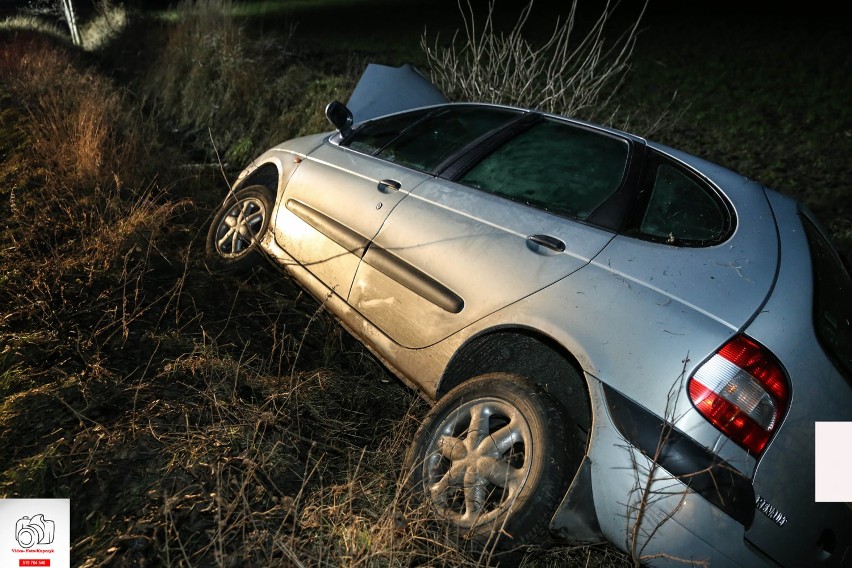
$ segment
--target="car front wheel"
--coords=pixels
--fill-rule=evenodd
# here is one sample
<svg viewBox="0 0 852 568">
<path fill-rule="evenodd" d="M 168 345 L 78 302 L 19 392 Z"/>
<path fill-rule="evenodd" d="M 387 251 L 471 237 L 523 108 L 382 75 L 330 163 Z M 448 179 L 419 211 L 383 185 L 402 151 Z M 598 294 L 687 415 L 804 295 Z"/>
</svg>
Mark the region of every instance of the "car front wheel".
<svg viewBox="0 0 852 568">
<path fill-rule="evenodd" d="M 472 542 L 481 548 L 486 546 L 501 550 L 510 550 L 529 544 L 543 544 L 546 539 L 550 520 L 575 473 L 583 453 L 584 445 L 577 435 L 569 435 L 563 411 L 539 385 L 521 376 L 507 373 L 490 373 L 472 379 L 449 392 L 430 410 L 415 437 L 407 462 L 416 496 L 427 500 L 438 515 L 452 527 L 460 542 Z"/>
<path fill-rule="evenodd" d="M 241 272 L 256 264 L 260 256 L 258 249 L 260 239 L 268 228 L 274 200 L 272 193 L 267 187 L 258 185 L 248 187 L 229 193 L 224 202 L 215 215 L 208 231 L 206 243 L 206 254 L 214 269 L 222 271 Z"/>
</svg>

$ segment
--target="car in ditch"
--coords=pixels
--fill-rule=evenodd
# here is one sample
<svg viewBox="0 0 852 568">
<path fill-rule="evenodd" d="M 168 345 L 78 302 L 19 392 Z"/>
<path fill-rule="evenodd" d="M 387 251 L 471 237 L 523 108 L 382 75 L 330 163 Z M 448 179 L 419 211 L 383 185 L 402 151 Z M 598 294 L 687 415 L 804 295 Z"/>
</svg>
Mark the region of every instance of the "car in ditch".
<svg viewBox="0 0 852 568">
<path fill-rule="evenodd" d="M 656 565 L 708 562 L 712 566 L 852 566 L 852 505 L 815 501 L 815 423 L 852 420 L 852 315 L 850 275 L 820 224 L 803 204 L 719 165 L 631 134 L 566 117 L 502 105 L 450 102 L 414 69 L 370 66 L 347 104 L 332 102 L 325 112 L 337 130 L 290 140 L 263 153 L 240 174 L 211 223 L 206 246 L 212 264 L 226 270 L 241 270 L 266 257 L 283 268 L 400 378 L 434 403 L 414 439 L 407 463 L 412 487 L 456 533 L 483 546 L 496 540 L 500 550 L 548 541 L 591 542 L 607 539 Z"/>
</svg>

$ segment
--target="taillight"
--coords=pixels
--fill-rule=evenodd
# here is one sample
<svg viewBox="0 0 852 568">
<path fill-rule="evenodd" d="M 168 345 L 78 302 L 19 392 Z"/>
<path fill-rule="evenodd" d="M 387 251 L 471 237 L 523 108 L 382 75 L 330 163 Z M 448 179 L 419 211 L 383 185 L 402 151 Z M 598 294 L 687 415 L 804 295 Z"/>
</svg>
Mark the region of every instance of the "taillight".
<svg viewBox="0 0 852 568">
<path fill-rule="evenodd" d="M 698 368 L 688 383 L 689 398 L 700 413 L 733 441 L 755 455 L 762 452 L 781 420 L 789 403 L 789 389 L 785 375 L 777 359 L 766 349 L 747 337 L 739 335 L 727 343 L 710 359 Z"/>
</svg>

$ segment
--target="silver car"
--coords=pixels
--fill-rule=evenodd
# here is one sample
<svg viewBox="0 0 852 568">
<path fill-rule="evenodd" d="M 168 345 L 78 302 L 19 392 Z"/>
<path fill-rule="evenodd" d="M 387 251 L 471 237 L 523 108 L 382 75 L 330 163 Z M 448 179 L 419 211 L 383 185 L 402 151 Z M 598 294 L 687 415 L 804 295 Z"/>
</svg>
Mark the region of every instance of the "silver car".
<svg viewBox="0 0 852 568">
<path fill-rule="evenodd" d="M 416 71 L 370 67 L 347 105 L 331 103 L 326 113 L 338 131 L 294 139 L 266 151 L 241 173 L 210 227 L 206 248 L 219 268 L 241 270 L 265 255 L 279 264 L 402 380 L 435 402 L 414 439 L 408 460 L 412 488 L 463 538 L 502 550 L 545 541 L 590 542 L 606 539 L 653 566 L 707 561 L 712 566 L 852 566 L 852 505 L 815 501 L 815 422 L 852 421 L 852 316 L 850 276 L 817 221 L 802 204 L 720 166 L 633 135 L 560 116 L 497 105 L 449 103 Z"/>
</svg>

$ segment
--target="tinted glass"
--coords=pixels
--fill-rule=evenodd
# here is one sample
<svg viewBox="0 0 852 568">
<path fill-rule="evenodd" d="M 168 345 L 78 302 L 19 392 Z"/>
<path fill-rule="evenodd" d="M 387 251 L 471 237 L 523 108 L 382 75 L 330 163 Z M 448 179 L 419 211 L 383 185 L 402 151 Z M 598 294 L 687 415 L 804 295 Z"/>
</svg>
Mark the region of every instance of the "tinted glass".
<svg viewBox="0 0 852 568">
<path fill-rule="evenodd" d="M 505 124 L 520 114 L 516 111 L 486 107 L 467 107 L 461 106 L 447 108 L 415 125 L 379 152 L 378 156 L 396 163 L 427 172 L 432 171 L 448 158 L 468 144 L 483 135 Z"/>
<path fill-rule="evenodd" d="M 559 214 L 584 219 L 619 188 L 625 171 L 629 149 L 626 141 L 557 121 L 546 120 L 535 125 L 509 141 L 476 165 L 460 179 L 461 183 Z"/>
<path fill-rule="evenodd" d="M 427 114 L 427 111 L 418 111 L 376 120 L 365 124 L 356 130 L 346 142 L 346 146 L 364 153 L 373 154 L 377 152 L 418 120 Z"/>
<path fill-rule="evenodd" d="M 802 216 L 811 251 L 814 279 L 814 322 L 818 338 L 824 349 L 838 364 L 839 369 L 852 383 L 852 299 L 852 280 L 836 252 L 819 231 L 806 217 Z"/>
<path fill-rule="evenodd" d="M 707 189 L 686 173 L 669 164 L 663 163 L 657 167 L 649 204 L 640 227 L 642 233 L 671 242 L 704 242 L 718 240 L 726 231 L 728 215 L 724 204 Z"/>
</svg>

